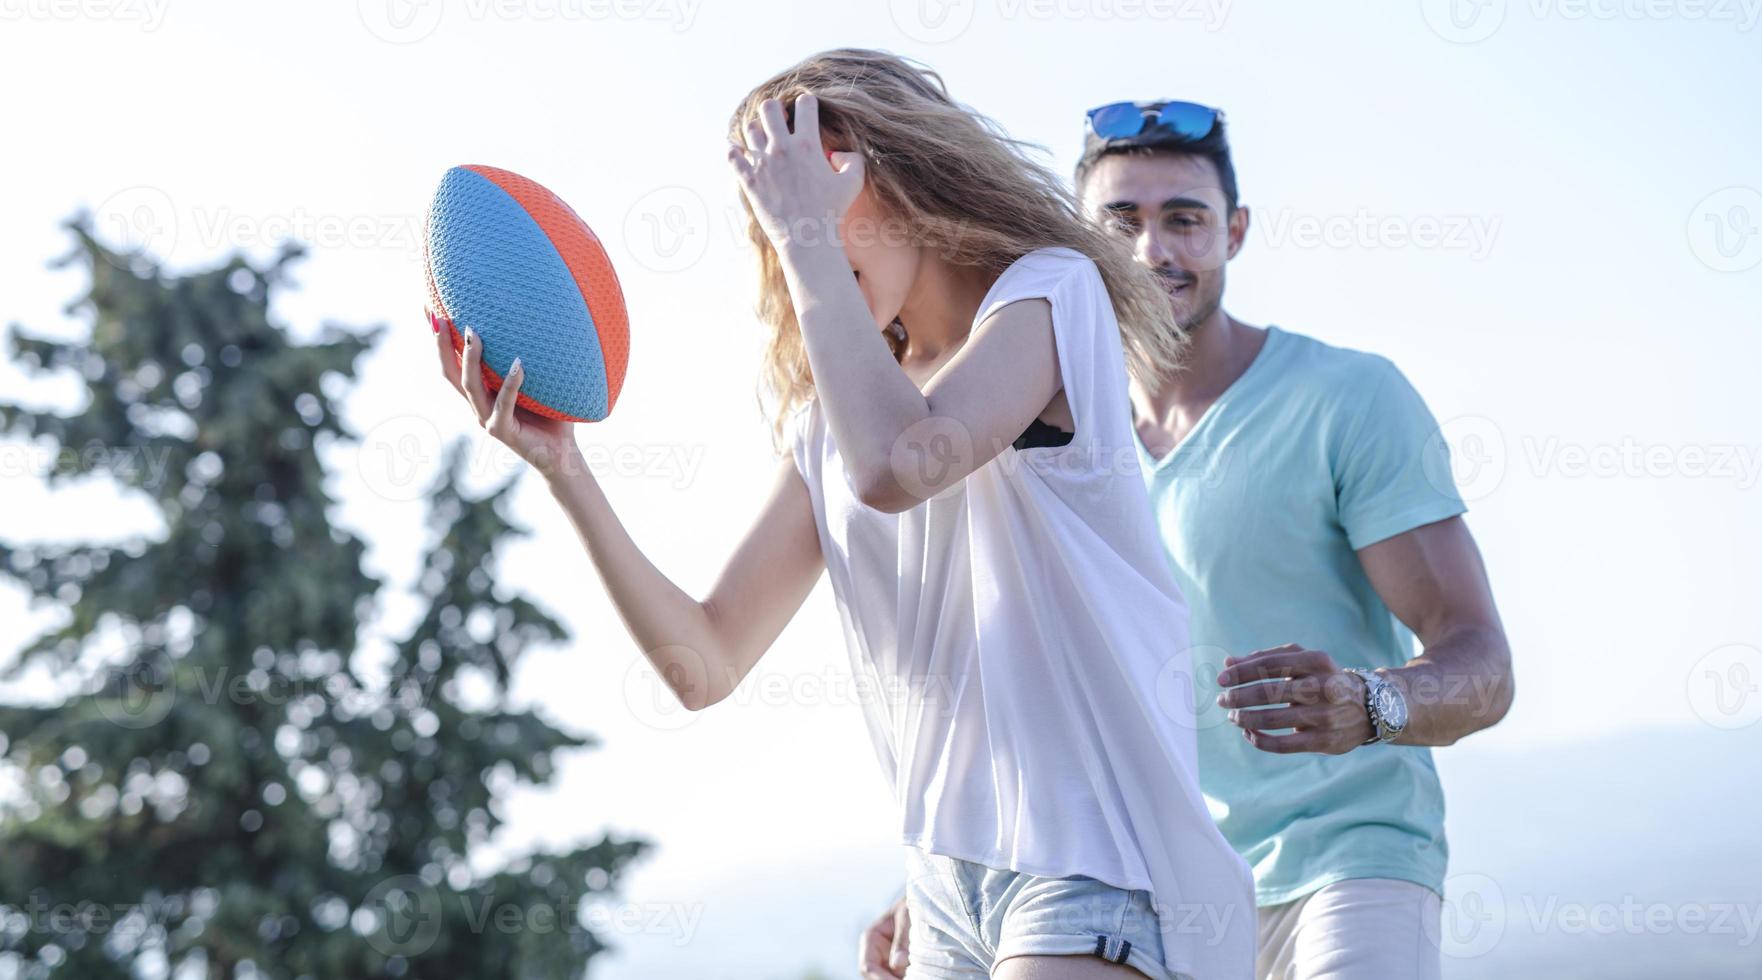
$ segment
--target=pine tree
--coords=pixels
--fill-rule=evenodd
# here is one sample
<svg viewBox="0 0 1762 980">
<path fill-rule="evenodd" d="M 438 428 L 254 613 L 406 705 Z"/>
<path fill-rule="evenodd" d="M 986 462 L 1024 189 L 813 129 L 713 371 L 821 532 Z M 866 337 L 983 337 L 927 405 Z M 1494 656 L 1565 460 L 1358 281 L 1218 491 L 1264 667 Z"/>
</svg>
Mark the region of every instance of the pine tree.
<svg viewBox="0 0 1762 980">
<path fill-rule="evenodd" d="M 378 335 L 327 326 L 316 343 L 294 343 L 270 318 L 298 249 L 259 265 L 240 255 L 211 270 L 172 276 L 145 257 L 111 252 L 77 219 L 71 261 L 90 272 L 90 290 L 69 309 L 91 319 L 90 340 L 68 344 L 11 330 L 13 357 L 29 371 L 71 373 L 85 383 L 86 408 L 66 416 L 0 403 L 0 429 L 50 452 L 49 483 L 104 477 L 155 505 L 162 527 L 126 543 L 0 546 L 0 571 L 61 613 L 60 623 L 26 643 L 9 669 L 51 679 L 55 702 L 0 705 L 0 973 L 28 977 L 580 977 L 603 942 L 580 917 L 582 903 L 601 901 L 646 842 L 607 836 L 589 847 L 520 856 L 492 875 L 473 874 L 466 857 L 501 825 L 494 795 L 519 781 L 547 783 L 555 754 L 592 744 L 507 703 L 509 675 L 527 648 L 566 639 L 563 627 L 532 603 L 494 586 L 495 548 L 516 530 L 501 514 L 508 485 L 477 499 L 462 491 L 456 448 L 430 496 L 433 535 L 417 587 L 426 612 L 401 642 L 370 642 L 381 584 L 362 572 L 363 540 L 332 523 L 321 452 L 351 439 L 332 401 Z"/>
</svg>

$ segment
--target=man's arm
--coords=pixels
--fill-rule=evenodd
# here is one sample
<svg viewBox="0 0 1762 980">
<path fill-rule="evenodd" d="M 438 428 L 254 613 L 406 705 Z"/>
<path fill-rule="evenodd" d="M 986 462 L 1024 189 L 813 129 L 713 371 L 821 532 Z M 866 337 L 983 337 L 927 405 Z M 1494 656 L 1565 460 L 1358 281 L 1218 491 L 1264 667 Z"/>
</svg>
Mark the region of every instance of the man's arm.
<svg viewBox="0 0 1762 980">
<path fill-rule="evenodd" d="M 1401 667 L 1379 671 L 1400 687 L 1408 703 L 1408 724 L 1395 743 L 1442 746 L 1499 722 L 1510 706 L 1514 692 L 1510 653 L 1476 544 L 1460 517 L 1452 517 L 1370 544 L 1356 552 L 1372 584 L 1390 610 L 1417 635 L 1425 651 Z M 1365 704 L 1365 682 L 1342 669 L 1327 652 L 1290 644 L 1226 660 L 1217 682 L 1225 689 L 1217 699 L 1254 747 L 1272 753 L 1316 752 L 1339 755 L 1363 744 L 1374 733 Z"/>
<path fill-rule="evenodd" d="M 1497 723 L 1508 712 L 1514 693 L 1511 654 L 1477 545 L 1462 518 L 1456 517 L 1417 528 L 1360 549 L 1357 553 L 1373 587 L 1396 617 L 1414 632 L 1424 651 L 1400 668 L 1382 671 L 1406 696 L 1410 720 L 1395 743 L 1441 747 Z"/>
</svg>

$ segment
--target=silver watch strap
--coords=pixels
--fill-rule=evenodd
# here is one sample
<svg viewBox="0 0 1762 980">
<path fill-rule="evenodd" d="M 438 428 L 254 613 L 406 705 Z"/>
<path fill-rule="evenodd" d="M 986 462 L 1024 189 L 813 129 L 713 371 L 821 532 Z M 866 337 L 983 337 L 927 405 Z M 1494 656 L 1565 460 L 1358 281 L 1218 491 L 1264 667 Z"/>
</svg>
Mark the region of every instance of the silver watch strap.
<svg viewBox="0 0 1762 980">
<path fill-rule="evenodd" d="M 1360 744 L 1365 745 L 1378 744 L 1388 741 L 1392 736 L 1376 705 L 1376 693 L 1380 686 L 1387 683 L 1372 671 L 1359 668 L 1346 668 L 1347 671 L 1361 678 L 1365 685 L 1365 706 L 1373 731 L 1372 736 Z"/>
</svg>

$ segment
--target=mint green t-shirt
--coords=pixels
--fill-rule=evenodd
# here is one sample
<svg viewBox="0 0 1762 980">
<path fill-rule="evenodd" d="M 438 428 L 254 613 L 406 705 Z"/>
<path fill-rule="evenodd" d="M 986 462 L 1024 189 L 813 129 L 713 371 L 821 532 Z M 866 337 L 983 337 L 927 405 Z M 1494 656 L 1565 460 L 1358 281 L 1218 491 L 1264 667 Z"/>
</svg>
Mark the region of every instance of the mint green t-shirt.
<svg viewBox="0 0 1762 980">
<path fill-rule="evenodd" d="M 1428 748 L 1368 745 L 1342 755 L 1265 753 L 1252 747 L 1215 701 L 1223 658 L 1291 642 L 1327 652 L 1344 667 L 1397 667 L 1413 656 L 1413 636 L 1391 613 L 1368 581 L 1355 549 L 1466 511 L 1451 479 L 1447 447 L 1429 410 L 1389 360 L 1271 328 L 1265 344 L 1246 372 L 1218 398 L 1183 442 L 1159 461 L 1138 447 L 1160 529 L 1191 611 L 1201 787 L 1224 836 L 1253 867 L 1259 906 L 1290 902 L 1337 880 L 1372 877 L 1409 880 L 1441 893 L 1447 860 L 1442 792 Z"/>
</svg>

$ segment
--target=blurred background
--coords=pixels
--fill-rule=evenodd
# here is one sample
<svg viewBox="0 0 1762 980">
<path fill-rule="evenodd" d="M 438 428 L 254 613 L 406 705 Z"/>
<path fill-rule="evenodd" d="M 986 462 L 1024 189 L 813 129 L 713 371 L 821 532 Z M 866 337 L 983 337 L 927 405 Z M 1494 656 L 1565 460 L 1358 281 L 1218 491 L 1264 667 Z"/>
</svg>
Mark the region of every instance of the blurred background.
<svg viewBox="0 0 1762 980">
<path fill-rule="evenodd" d="M 0 977 L 496 975 L 755 979 L 853 976 L 857 933 L 900 888 L 902 862 L 825 583 L 729 703 L 696 716 L 668 708 L 544 488 L 480 436 L 437 370 L 422 307 L 419 234 L 428 197 L 449 165 L 490 163 L 545 183 L 595 227 L 620 271 L 631 314 L 633 356 L 618 412 L 579 435 L 616 509 L 660 568 L 701 595 L 761 498 L 774 457 L 754 396 L 760 339 L 737 197 L 723 158 L 727 117 L 749 87 L 813 51 L 844 44 L 888 48 L 939 68 L 954 94 L 1070 170 L 1086 107 L 1121 99 L 1181 98 L 1225 107 L 1252 232 L 1230 275 L 1230 312 L 1393 358 L 1442 422 L 1516 653 L 1520 696 L 1502 725 L 1437 754 L 1450 809 L 1445 975 L 1454 978 L 1762 977 L 1762 384 L 1761 0 L 1384 0 L 1347 6 L 1243 0 L 893 0 L 857 6 L 720 0 L 366 0 L 328 4 L 231 4 L 215 0 L 1 0 L 0 322 L 13 324 L 0 367 L 0 667 Z"/>
</svg>

